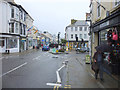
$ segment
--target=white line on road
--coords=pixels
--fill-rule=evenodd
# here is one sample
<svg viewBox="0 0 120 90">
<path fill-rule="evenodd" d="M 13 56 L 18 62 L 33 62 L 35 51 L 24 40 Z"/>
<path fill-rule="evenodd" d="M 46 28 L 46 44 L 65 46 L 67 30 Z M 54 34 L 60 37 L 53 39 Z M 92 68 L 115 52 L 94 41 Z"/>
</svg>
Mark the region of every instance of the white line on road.
<svg viewBox="0 0 120 90">
<path fill-rule="evenodd" d="M 99 82 L 96 83 L 101 87 L 99 88 L 106 88 Z"/>
<path fill-rule="evenodd" d="M 2 75 L 0 75 L 0 77 L 4 76 L 20 68 L 26 65 L 27 63 L 26 61 L 25 63 L 11 70 L 7 72 Z"/>
<path fill-rule="evenodd" d="M 57 86 L 61 87 L 63 85 L 59 84 L 52 83 L 48 83 L 45 85 L 53 86 Z"/>
</svg>

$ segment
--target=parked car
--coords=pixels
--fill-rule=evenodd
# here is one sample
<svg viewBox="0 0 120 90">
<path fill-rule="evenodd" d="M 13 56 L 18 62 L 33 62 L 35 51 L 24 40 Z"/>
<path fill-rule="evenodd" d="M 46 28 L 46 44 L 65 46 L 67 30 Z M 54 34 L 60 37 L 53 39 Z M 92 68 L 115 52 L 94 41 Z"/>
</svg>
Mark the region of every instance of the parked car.
<svg viewBox="0 0 120 90">
<path fill-rule="evenodd" d="M 42 47 L 42 51 L 49 51 L 50 50 L 49 46 L 46 45 Z"/>
</svg>

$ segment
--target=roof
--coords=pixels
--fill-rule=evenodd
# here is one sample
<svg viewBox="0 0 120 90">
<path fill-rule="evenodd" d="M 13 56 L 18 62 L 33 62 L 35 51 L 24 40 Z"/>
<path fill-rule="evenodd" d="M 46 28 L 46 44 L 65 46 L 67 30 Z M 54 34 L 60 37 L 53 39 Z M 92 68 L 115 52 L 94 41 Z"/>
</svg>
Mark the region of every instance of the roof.
<svg viewBox="0 0 120 90">
<path fill-rule="evenodd" d="M 78 26 L 89 26 L 89 24 L 84 20 L 77 20 L 76 22 L 66 27 Z"/>
</svg>

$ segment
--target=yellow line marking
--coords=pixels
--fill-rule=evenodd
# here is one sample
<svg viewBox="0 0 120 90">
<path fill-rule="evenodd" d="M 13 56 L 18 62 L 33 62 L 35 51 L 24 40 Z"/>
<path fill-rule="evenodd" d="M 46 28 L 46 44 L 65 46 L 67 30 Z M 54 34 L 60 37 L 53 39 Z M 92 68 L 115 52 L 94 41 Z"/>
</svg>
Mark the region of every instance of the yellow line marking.
<svg viewBox="0 0 120 90">
<path fill-rule="evenodd" d="M 55 90 L 56 86 L 55 85 L 53 90 Z"/>
<path fill-rule="evenodd" d="M 59 89 L 59 86 L 57 86 L 57 90 Z"/>
<path fill-rule="evenodd" d="M 67 86 L 71 87 L 71 85 L 64 85 Z"/>
</svg>

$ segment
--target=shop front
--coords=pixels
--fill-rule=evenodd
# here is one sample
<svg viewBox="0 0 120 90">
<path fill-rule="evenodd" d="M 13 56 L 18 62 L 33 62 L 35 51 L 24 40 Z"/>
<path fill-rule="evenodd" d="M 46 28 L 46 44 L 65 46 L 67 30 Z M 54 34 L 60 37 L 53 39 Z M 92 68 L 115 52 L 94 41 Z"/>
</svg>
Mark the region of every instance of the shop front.
<svg viewBox="0 0 120 90">
<path fill-rule="evenodd" d="M 33 38 L 28 38 L 28 50 L 32 49 L 33 47 Z"/>
<path fill-rule="evenodd" d="M 26 50 L 26 38 L 21 38 L 20 43 L 20 52 L 22 52 Z"/>
<path fill-rule="evenodd" d="M 98 41 L 98 45 L 104 44 L 106 43 L 107 45 L 107 42 L 111 39 L 112 45 L 114 49 L 112 53 L 109 53 L 105 52 L 103 53 L 107 56 L 104 58 L 106 65 L 105 64 L 106 68 L 110 70 L 110 72 L 114 73 L 118 73 L 116 74 L 120 73 L 120 10 L 119 10 L 115 12 L 109 16 L 102 20 L 98 22 L 93 25 L 92 26 L 92 32 L 94 33 L 98 33 L 98 37 L 96 41 Z M 113 35 L 114 31 L 118 36 L 119 37 L 115 40 L 113 40 Z M 111 38 L 108 37 L 109 36 L 109 32 L 112 31 L 111 34 Z M 95 51 L 94 49 L 93 51 Z"/>
</svg>

